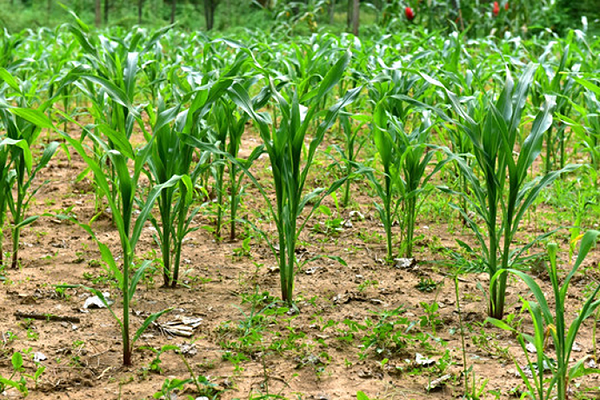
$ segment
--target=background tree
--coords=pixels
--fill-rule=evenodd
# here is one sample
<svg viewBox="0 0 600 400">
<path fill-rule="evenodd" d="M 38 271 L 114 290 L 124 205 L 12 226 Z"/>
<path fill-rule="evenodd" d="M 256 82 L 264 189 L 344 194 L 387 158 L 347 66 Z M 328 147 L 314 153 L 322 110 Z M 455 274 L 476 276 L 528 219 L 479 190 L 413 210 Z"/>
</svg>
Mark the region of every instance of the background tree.
<svg viewBox="0 0 600 400">
<path fill-rule="evenodd" d="M 209 31 L 213 29 L 214 25 L 214 15 L 217 7 L 219 3 L 219 0 L 204 0 L 204 11 L 207 31 Z"/>
<path fill-rule="evenodd" d="M 142 24 L 142 20 L 143 8 L 144 0 L 138 0 L 138 25 L 140 25 Z"/>
<path fill-rule="evenodd" d="M 348 30 L 352 32 L 354 35 L 358 36 L 359 32 L 360 14 L 360 0 L 348 0 L 348 17 L 347 21 L 348 25 Z"/>
<path fill-rule="evenodd" d="M 330 25 L 333 25 L 334 22 L 335 10 L 336 1 L 334 0 L 330 0 L 329 7 L 329 21 Z"/>
<path fill-rule="evenodd" d="M 95 0 L 95 24 L 96 26 L 100 26 L 101 22 L 101 0 Z"/>
</svg>

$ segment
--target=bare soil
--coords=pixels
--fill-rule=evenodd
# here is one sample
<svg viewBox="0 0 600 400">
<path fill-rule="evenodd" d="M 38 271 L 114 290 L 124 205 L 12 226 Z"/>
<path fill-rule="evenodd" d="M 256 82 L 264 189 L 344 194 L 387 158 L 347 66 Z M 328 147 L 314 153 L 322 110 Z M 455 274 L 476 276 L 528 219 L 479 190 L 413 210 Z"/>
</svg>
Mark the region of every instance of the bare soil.
<svg viewBox="0 0 600 400">
<path fill-rule="evenodd" d="M 455 238 L 475 244 L 453 211 L 440 209 L 443 201 L 424 207 L 418 221 L 416 264 L 405 269 L 383 263 L 385 252 L 384 235 L 365 182 L 353 186 L 353 203 L 340 217 L 351 222 L 338 233 L 325 235 L 314 227 L 326 221 L 324 215 L 316 215 L 301 237 L 298 254 L 303 261 L 322 254 L 341 257 L 347 265 L 325 257 L 308 262 L 297 271 L 295 291 L 299 313 L 286 312 L 282 303 L 273 303 L 280 293 L 276 260 L 264 241 L 253 235 L 249 254 L 243 254 L 241 241 L 216 240 L 210 230 L 198 229 L 184 244 L 182 285 L 175 289 L 163 289 L 159 272 L 144 278 L 134 296 L 134 331 L 148 314 L 173 306 L 173 310 L 159 318 L 159 324 L 182 317 L 203 319 L 191 338 L 171 336 L 152 325 L 135 345 L 133 367 L 122 367 L 120 328 L 107 309 L 83 309 L 84 301 L 92 295 L 84 289 L 55 290 L 56 284 L 84 284 L 110 293 L 117 316 L 121 313 L 118 289 L 106 277 L 97 246 L 78 225 L 46 215 L 22 232 L 19 270 L 4 270 L 4 290 L 0 291 L 0 375 L 11 377 L 11 355 L 17 350 L 24 354 L 27 375 L 36 372 L 32 356 L 38 351 L 47 358 L 38 364 L 47 367 L 36 386 L 30 378 L 27 383 L 30 399 L 150 399 L 168 379 L 188 379 L 191 375 L 180 355 L 170 349 L 160 356 L 160 372 L 150 370 L 157 351 L 166 345 L 178 345 L 193 373 L 210 379 L 220 399 L 246 399 L 261 394 L 280 395 L 290 399 L 355 399 L 359 390 L 376 399 L 449 399 L 463 396 L 463 358 L 452 262 L 445 249 L 456 249 Z M 467 369 L 472 367 L 477 387 L 485 386 L 481 398 L 509 398 L 523 388 L 511 357 L 524 358 L 514 335 L 485 324 L 487 304 L 480 287 L 487 288 L 488 278 L 486 274 L 468 274 L 459 278 L 461 314 L 465 336 Z M 96 214 L 92 182 L 87 178 L 77 183 L 75 178 L 85 168 L 79 157 L 58 153 L 37 181 L 49 180 L 36 197 L 28 214 L 60 213 L 70 209 L 80 221 L 88 221 Z M 508 290 L 507 313 L 522 321 L 519 328 L 531 332 L 529 319 L 521 310 L 520 296 L 531 299 L 523 284 L 512 279 Z M 589 255 L 590 276 L 576 279 L 569 301 L 569 315 L 574 316 L 597 265 L 598 251 Z M 97 236 L 118 255 L 119 241 L 107 212 L 92 224 Z M 255 189 L 248 186 L 240 216 L 254 220 L 258 214 L 268 215 Z M 149 222 L 136 252 L 140 259 L 157 259 L 160 255 Z M 391 332 L 380 334 L 380 347 L 365 348 L 363 338 L 374 337 L 373 330 L 403 318 L 407 321 L 394 327 L 402 336 L 394 342 Z M 592 320 L 581 329 L 575 360 L 592 354 Z M 598 374 L 574 381 L 573 390 L 598 399 Z M 16 311 L 78 317 L 80 322 L 29 320 L 15 317 Z M 199 227 L 214 227 L 213 209 L 207 205 L 194 222 Z M 434 326 L 421 322 L 426 315 L 421 303 L 430 304 L 439 304 Z M 425 388 L 428 383 L 449 373 L 447 383 L 428 393 Z M 194 386 L 187 383 L 177 396 L 199 396 Z M 417 353 L 435 361 L 433 367 L 417 363 Z M 328 180 L 326 163 L 316 167 L 320 179 Z M 15 389 L 7 389 L 0 397 L 17 398 L 21 396 Z M 274 237 L 274 225 L 263 219 L 261 226 Z M 358 211 L 366 218 L 350 218 L 350 211 Z M 547 294 L 551 294 L 543 274 L 539 275 Z M 326 204 L 335 212 L 335 207 L 329 199 Z M 265 158 L 256 167 L 265 168 Z M 524 234 L 535 227 L 525 226 Z M 561 242 L 563 252 L 569 246 Z"/>
</svg>

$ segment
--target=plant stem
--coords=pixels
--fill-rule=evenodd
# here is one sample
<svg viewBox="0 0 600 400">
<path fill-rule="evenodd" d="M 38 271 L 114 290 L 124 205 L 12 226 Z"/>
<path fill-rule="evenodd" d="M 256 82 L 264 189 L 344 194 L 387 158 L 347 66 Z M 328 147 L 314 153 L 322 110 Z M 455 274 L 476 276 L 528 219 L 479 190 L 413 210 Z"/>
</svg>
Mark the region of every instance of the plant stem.
<svg viewBox="0 0 600 400">
<path fill-rule="evenodd" d="M 165 287 L 169 287 L 171 283 L 170 246 L 171 228 L 171 224 L 169 220 L 169 217 L 171 213 L 171 200 L 169 195 L 170 189 L 161 192 L 161 207 L 162 229 L 163 231 L 161 247 L 163 263 L 163 279 Z"/>
<path fill-rule="evenodd" d="M 238 195 L 238 190 L 239 186 L 237 183 L 236 178 L 237 170 L 235 164 L 230 163 L 230 188 L 231 192 L 230 211 L 230 240 L 233 241 L 236 235 L 236 221 L 237 208 L 239 200 Z"/>
<path fill-rule="evenodd" d="M 173 288 L 177 286 L 178 281 L 181 257 L 182 245 L 185 233 L 184 231 L 185 225 L 185 219 L 189 209 L 189 205 L 186 201 L 187 190 L 184 183 L 180 183 L 180 199 L 179 214 L 177 218 L 178 225 L 176 234 L 177 238 L 175 245 L 175 260 L 173 266 L 172 280 L 170 284 Z"/>
<path fill-rule="evenodd" d="M 18 256 L 20 237 L 20 233 L 21 229 L 19 226 L 23 219 L 23 211 L 25 195 L 25 190 L 23 182 L 24 176 L 24 165 L 23 165 L 21 171 L 18 175 L 17 182 L 17 199 L 15 215 L 13 217 L 13 229 L 12 234 L 13 248 L 11 266 L 12 269 L 16 269 L 18 266 Z M 24 160 L 20 159 L 19 163 L 24 164 Z"/>
<path fill-rule="evenodd" d="M 217 218 L 215 232 L 216 237 L 219 238 L 221 237 L 221 232 L 223 209 L 223 185 L 224 169 L 224 165 L 219 165 L 217 168 L 215 187 L 217 192 Z"/>
<path fill-rule="evenodd" d="M 465 339 L 464 328 L 462 320 L 462 316 L 460 304 L 460 297 L 459 290 L 458 275 L 456 275 L 454 279 L 455 283 L 455 291 L 457 310 L 458 314 L 460 331 L 461 337 L 461 344 L 463 360 L 463 375 L 465 387 L 465 393 L 468 393 L 468 376 L 467 363 L 466 352 Z"/>
<path fill-rule="evenodd" d="M 416 200 L 417 200 L 416 196 L 412 196 L 407 200 L 408 204 L 407 217 L 407 221 L 406 228 L 407 226 L 406 245 L 406 249 L 405 258 L 411 258 L 412 256 L 413 243 L 415 222 L 416 222 Z"/>
<path fill-rule="evenodd" d="M 391 262 L 393 257 L 392 252 L 392 235 L 391 228 L 392 224 L 391 205 L 392 196 L 391 191 L 391 180 L 389 168 L 385 168 L 385 174 L 386 196 L 384 207 L 385 207 L 385 225 L 387 245 L 387 261 Z"/>
<path fill-rule="evenodd" d="M 545 173 L 549 173 L 551 171 L 552 167 L 552 158 L 553 154 L 552 141 L 552 126 L 551 126 L 546 133 L 546 152 L 545 169 Z"/>
<path fill-rule="evenodd" d="M 123 255 L 123 310 L 122 330 L 123 350 L 123 365 L 128 366 L 132 365 L 132 350 L 130 345 L 129 324 L 129 306 L 130 302 L 129 300 L 130 296 L 129 291 L 129 277 L 130 255 L 128 251 L 125 251 Z"/>
</svg>

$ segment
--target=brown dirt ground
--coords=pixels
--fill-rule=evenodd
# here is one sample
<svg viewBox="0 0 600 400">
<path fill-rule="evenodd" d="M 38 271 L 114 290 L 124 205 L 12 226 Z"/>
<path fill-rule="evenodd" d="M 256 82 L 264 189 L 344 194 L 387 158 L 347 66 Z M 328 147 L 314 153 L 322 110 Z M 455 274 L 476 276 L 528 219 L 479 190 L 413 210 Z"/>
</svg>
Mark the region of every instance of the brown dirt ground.
<svg viewBox="0 0 600 400">
<path fill-rule="evenodd" d="M 456 248 L 455 237 L 473 243 L 469 231 L 463 228 L 454 213 L 426 206 L 419 217 L 417 235 L 424 235 L 416 247 L 417 268 L 401 269 L 382 264 L 385 248 L 383 233 L 364 183 L 354 185 L 352 208 L 367 216 L 333 237 L 317 233 L 311 228 L 325 219 L 318 215 L 301 236 L 302 259 L 321 254 L 341 256 L 347 263 L 347 267 L 325 257 L 308 263 L 297 273 L 295 291 L 299 313 L 257 317 L 261 338 L 245 352 L 246 360 L 237 365 L 224 359 L 223 342 L 239 343 L 240 335 L 235 328 L 252 311 L 251 304 L 241 302 L 256 293 L 279 294 L 278 272 L 271 272 L 276 261 L 263 240 L 252 238 L 250 256 L 233 256 L 241 241 L 218 241 L 204 228 L 190 234 L 183 253 L 186 288 L 163 289 L 159 273 L 147 278 L 139 285 L 132 308 L 142 315 L 170 307 L 175 308 L 158 321 L 167 321 L 179 315 L 203 318 L 192 338 L 170 337 L 151 327 L 136 344 L 133 367 L 122 368 L 119 327 L 106 309 L 80 311 L 89 293 L 81 289 L 67 289 L 61 297 L 52 285 L 63 283 L 89 285 L 109 292 L 114 299 L 119 296 L 111 283 L 92 283 L 83 276 L 105 276 L 97 246 L 78 225 L 44 216 L 22 232 L 21 269 L 5 271 L 4 290 L 0 291 L 0 375 L 9 378 L 12 352 L 42 352 L 48 358 L 40 364 L 46 367 L 36 388 L 29 379 L 30 399 L 150 399 L 169 378 L 189 379 L 190 374 L 180 357 L 171 350 L 161 355 L 161 374 L 148 371 L 155 354 L 147 348 L 159 349 L 166 344 L 192 346 L 185 358 L 195 373 L 209 378 L 221 392 L 218 399 L 246 399 L 261 394 L 278 394 L 291 399 L 355 399 L 359 390 L 376 399 L 452 399 L 465 393 L 460 376 L 463 366 L 455 292 L 445 248 Z M 510 397 L 510 390 L 523 387 L 510 355 L 523 359 L 514 335 L 483 324 L 486 317 L 486 304 L 478 285 L 488 286 L 486 274 L 473 274 L 460 277 L 460 299 L 465 327 L 467 364 L 474 369 L 478 387 L 488 380 L 481 398 Z M 84 165 L 76 155 L 70 162 L 62 151 L 40 175 L 37 182 L 48 181 L 31 206 L 30 215 L 71 209 L 82 222 L 94 216 L 94 197 L 90 181 L 74 182 Z M 380 354 L 370 350 L 361 360 L 361 339 L 368 331 L 354 332 L 354 339 L 343 340 L 352 322 L 377 321 L 376 313 L 403 307 L 402 317 L 415 324 L 410 333 L 432 334 L 432 327 L 418 324 L 424 313 L 421 301 L 431 305 L 436 300 L 440 307 L 436 335 L 444 344 L 428 338 L 425 347 L 416 340 L 401 348 L 390 346 Z M 527 331 L 531 325 L 524 314 L 519 316 L 519 296 L 529 298 L 523 284 L 513 280 L 509 287 L 507 311 L 523 318 L 522 327 Z M 107 216 L 93 223 L 99 238 L 118 254 L 118 237 Z M 79 323 L 16 319 L 16 310 L 79 317 Z M 136 253 L 141 259 L 161 256 L 148 224 Z M 264 209 L 255 189 L 248 187 L 241 216 L 253 218 L 254 211 Z M 591 321 L 586 322 L 577 341 L 582 351 L 572 354 L 577 359 L 592 353 Z M 416 352 L 438 360 L 448 351 L 450 366 L 421 368 L 415 364 Z M 588 279 L 580 278 L 574 283 L 569 305 L 570 316 L 575 312 Z M 599 396 L 597 374 L 578 381 L 576 391 L 592 390 L 588 396 Z M 447 373 L 452 376 L 444 388 L 427 394 L 425 384 Z M 207 212 L 201 212 L 195 222 L 198 227 L 212 226 L 213 217 Z M 428 278 L 439 285 L 430 293 L 419 291 L 415 286 Z M 34 362 L 25 354 L 26 373 L 34 373 Z M 198 395 L 190 384 L 178 398 Z M 19 398 L 19 394 L 12 388 L 2 395 L 8 398 Z M 587 264 L 597 265 L 598 252 L 592 253 Z M 272 348 L 276 344 L 286 343 L 290 346 L 280 350 Z M 266 300 L 256 307 L 260 310 L 272 301 Z M 273 233 L 273 227 L 263 222 L 262 227 Z M 142 317 L 132 317 L 137 328 Z M 120 301 L 112 307 L 120 314 Z"/>
</svg>

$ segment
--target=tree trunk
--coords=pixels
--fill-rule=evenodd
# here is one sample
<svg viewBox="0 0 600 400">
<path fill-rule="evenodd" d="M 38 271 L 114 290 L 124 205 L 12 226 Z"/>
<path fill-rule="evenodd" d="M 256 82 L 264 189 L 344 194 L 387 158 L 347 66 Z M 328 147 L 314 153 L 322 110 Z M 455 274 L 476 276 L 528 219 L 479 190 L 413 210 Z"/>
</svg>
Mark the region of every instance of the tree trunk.
<svg viewBox="0 0 600 400">
<path fill-rule="evenodd" d="M 356 36 L 358 36 L 359 32 L 359 10 L 360 12 L 359 4 L 359 0 L 353 0 L 352 15 L 352 33 Z"/>
<path fill-rule="evenodd" d="M 329 19 L 330 26 L 331 24 L 332 26 L 334 22 L 335 10 L 335 0 L 330 0 Z"/>
<path fill-rule="evenodd" d="M 207 31 L 211 31 L 214 27 L 214 17 L 216 9 L 219 3 L 219 0 L 204 0 L 204 11 Z"/>
<path fill-rule="evenodd" d="M 96 27 L 99 27 L 101 23 L 101 0 L 95 0 L 95 23 Z"/>
<path fill-rule="evenodd" d="M 141 25 L 142 23 L 142 16 L 143 6 L 144 0 L 138 0 L 138 25 Z"/>
<path fill-rule="evenodd" d="M 170 22 L 172 25 L 175 21 L 176 7 L 176 0 L 172 0 L 171 18 Z"/>
<path fill-rule="evenodd" d="M 204 0 L 204 13 L 206 26 L 206 30 L 209 31 L 213 28 L 212 27 L 210 21 L 210 11 L 211 7 L 210 0 Z"/>
<path fill-rule="evenodd" d="M 109 9 L 110 3 L 109 5 L 109 0 L 105 0 L 104 3 L 104 23 L 106 27 L 108 25 L 109 13 Z"/>
<path fill-rule="evenodd" d="M 355 0 L 348 0 L 347 17 L 347 29 L 349 32 L 352 26 L 352 18 L 353 12 L 352 14 L 353 6 L 353 1 Z"/>
</svg>

